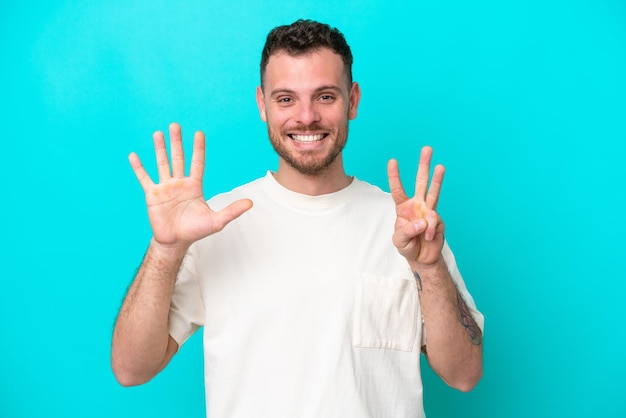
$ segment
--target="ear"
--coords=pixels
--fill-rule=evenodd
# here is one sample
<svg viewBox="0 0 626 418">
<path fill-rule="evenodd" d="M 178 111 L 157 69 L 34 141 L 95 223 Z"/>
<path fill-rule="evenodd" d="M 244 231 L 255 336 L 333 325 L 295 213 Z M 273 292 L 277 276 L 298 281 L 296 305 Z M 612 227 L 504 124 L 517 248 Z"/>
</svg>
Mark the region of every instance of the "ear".
<svg viewBox="0 0 626 418">
<path fill-rule="evenodd" d="M 258 109 L 260 114 L 260 118 L 265 122 L 267 122 L 267 117 L 265 109 L 265 105 L 264 96 L 263 90 L 261 86 L 258 86 L 256 90 L 256 100 Z"/>
<path fill-rule="evenodd" d="M 355 82 L 353 82 L 350 93 L 350 99 L 348 116 L 350 120 L 355 119 L 357 115 L 357 111 L 361 96 L 360 86 Z"/>
</svg>

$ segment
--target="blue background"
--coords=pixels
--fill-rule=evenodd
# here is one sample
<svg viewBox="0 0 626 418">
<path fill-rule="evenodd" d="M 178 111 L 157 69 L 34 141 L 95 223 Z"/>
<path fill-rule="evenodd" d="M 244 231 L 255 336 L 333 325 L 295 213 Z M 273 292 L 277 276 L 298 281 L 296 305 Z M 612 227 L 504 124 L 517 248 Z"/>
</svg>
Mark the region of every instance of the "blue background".
<svg viewBox="0 0 626 418">
<path fill-rule="evenodd" d="M 624 191 L 626 126 L 626 4 L 619 0 L 407 1 L 319 1 L 315 2 L 207 1 L 58 1 L 4 2 L 0 6 L 1 107 L 2 229 L 0 312 L 0 417 L 69 417 L 204 416 L 200 334 L 193 337 L 163 373 L 144 386 L 128 389 L 117 386 L 109 366 L 111 332 L 117 310 L 151 237 L 142 195 L 126 157 L 135 150 L 154 174 L 151 133 L 175 120 L 181 123 L 189 152 L 193 130 L 204 130 L 209 141 L 205 188 L 208 197 L 276 169 L 276 160 L 254 102 L 260 54 L 267 31 L 303 16 L 328 22 L 344 32 L 355 54 L 354 75 L 364 92 L 358 117 L 353 123 L 345 157 L 348 172 L 387 189 L 385 167 L 388 158 L 398 157 L 406 186 L 411 189 L 420 146 L 433 144 L 436 160 L 448 168 L 439 208 L 464 278 L 485 317 L 485 376 L 474 391 L 466 395 L 448 388 L 428 370 L 424 373 L 426 412 L 431 417 L 626 417 L 623 394 L 626 370 L 625 339 L 622 196 Z"/>
</svg>

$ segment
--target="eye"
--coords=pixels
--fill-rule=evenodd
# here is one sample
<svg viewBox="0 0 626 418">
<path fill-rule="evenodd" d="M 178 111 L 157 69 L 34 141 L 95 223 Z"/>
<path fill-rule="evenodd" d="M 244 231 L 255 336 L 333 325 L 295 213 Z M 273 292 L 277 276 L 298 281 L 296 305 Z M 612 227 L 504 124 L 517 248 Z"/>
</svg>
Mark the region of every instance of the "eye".
<svg viewBox="0 0 626 418">
<path fill-rule="evenodd" d="M 277 98 L 277 103 L 282 104 L 289 104 L 293 102 L 293 98 L 284 96 L 282 97 Z"/>
<path fill-rule="evenodd" d="M 334 100 L 334 96 L 326 94 L 319 96 L 319 100 L 323 102 L 331 102 Z"/>
</svg>

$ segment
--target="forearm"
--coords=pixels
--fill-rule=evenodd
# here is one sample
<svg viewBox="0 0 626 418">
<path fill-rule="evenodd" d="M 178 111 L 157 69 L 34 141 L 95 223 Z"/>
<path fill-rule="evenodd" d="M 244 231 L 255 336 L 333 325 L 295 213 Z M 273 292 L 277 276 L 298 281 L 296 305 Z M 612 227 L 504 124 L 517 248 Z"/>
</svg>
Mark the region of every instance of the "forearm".
<svg viewBox="0 0 626 418">
<path fill-rule="evenodd" d="M 465 391 L 472 389 L 476 385 L 482 374 L 482 334 L 462 297 L 458 291 L 449 273 L 443 257 L 433 265 L 426 266 L 417 264 L 410 265 L 418 282 L 424 325 L 427 338 L 426 347 L 427 356 L 429 363 L 435 372 L 449 385 L 458 389 Z"/>
<path fill-rule="evenodd" d="M 173 354 L 168 329 L 168 318 L 171 298 L 176 278 L 184 256 L 184 250 L 161 247 L 153 241 L 150 245 L 136 276 L 126 296 L 117 319 L 113 335 L 111 358 L 113 371 L 122 385 L 133 385 L 143 383 L 157 374 Z"/>
</svg>

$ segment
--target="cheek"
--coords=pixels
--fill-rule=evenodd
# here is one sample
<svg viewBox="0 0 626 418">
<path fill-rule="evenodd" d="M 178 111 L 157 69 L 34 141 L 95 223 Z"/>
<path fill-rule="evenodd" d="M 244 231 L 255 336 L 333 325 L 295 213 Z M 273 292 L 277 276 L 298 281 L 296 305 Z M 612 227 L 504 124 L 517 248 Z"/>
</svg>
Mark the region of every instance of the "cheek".
<svg viewBox="0 0 626 418">
<path fill-rule="evenodd" d="M 289 119 L 289 113 L 281 109 L 266 109 L 266 122 L 271 125 L 275 127 L 284 125 Z"/>
<path fill-rule="evenodd" d="M 343 106 L 339 108 L 329 109 L 321 113 L 321 118 L 323 123 L 335 125 L 339 125 L 345 123 L 349 118 L 349 109 Z"/>
</svg>

